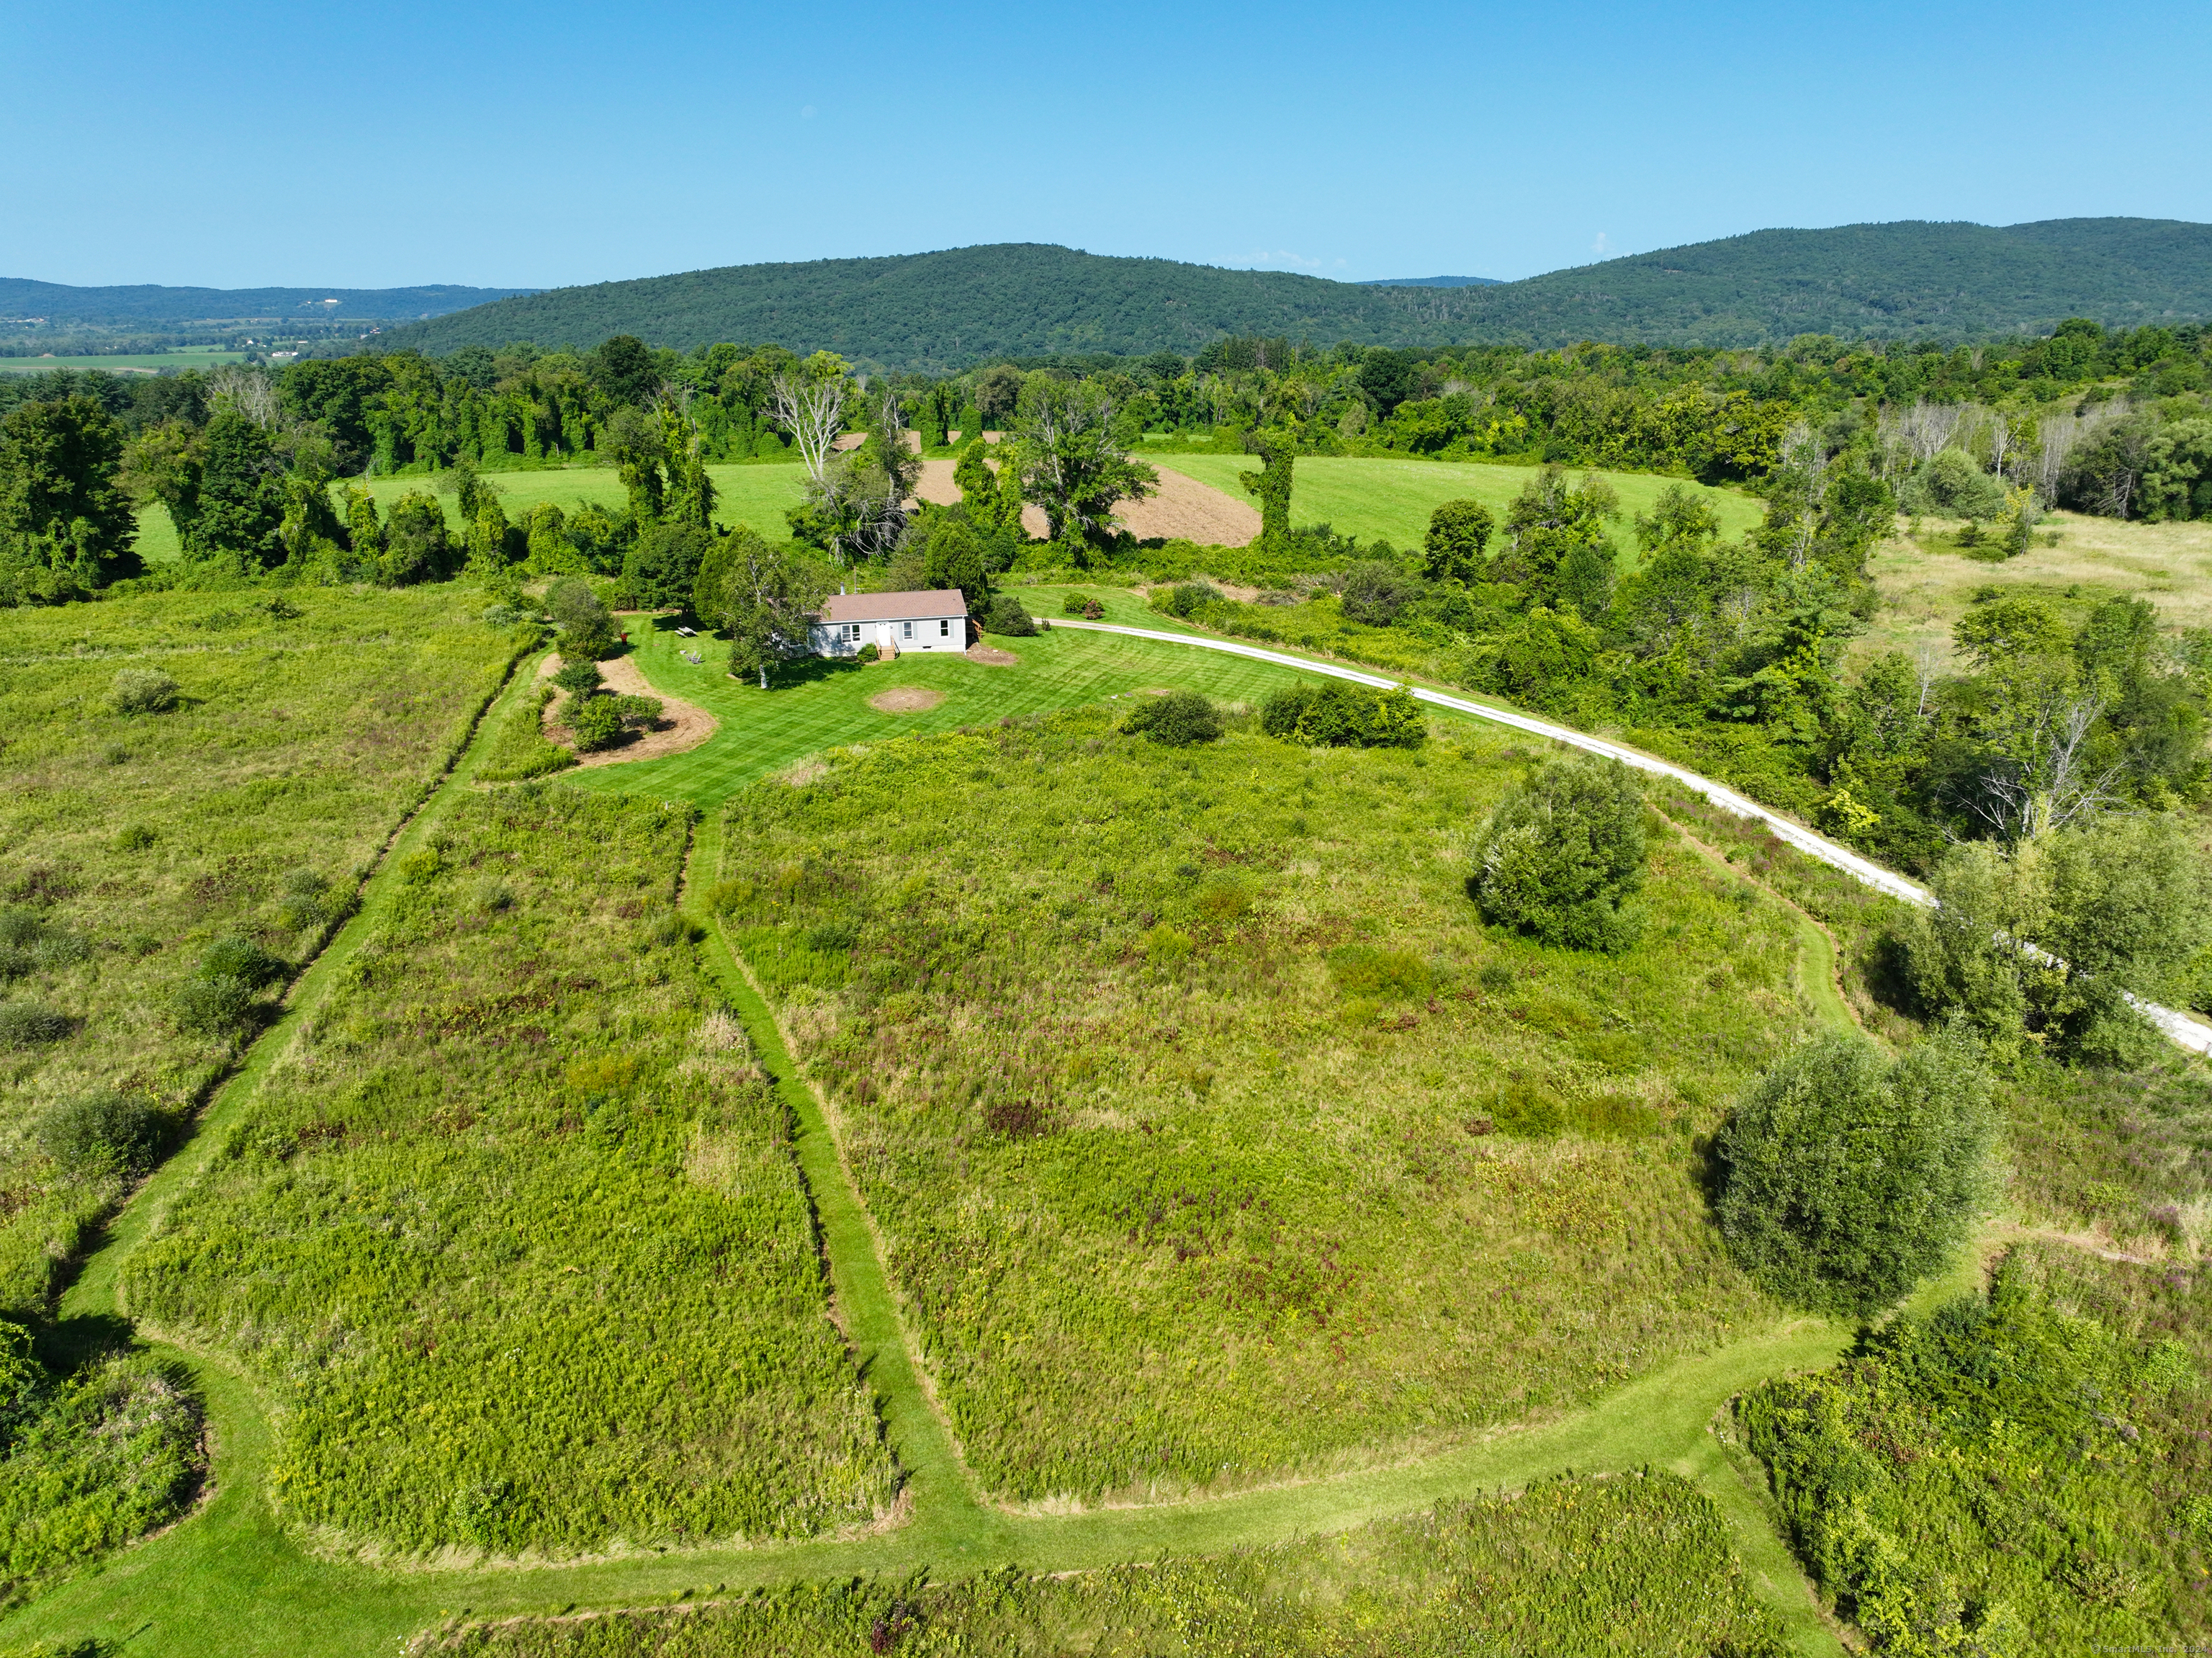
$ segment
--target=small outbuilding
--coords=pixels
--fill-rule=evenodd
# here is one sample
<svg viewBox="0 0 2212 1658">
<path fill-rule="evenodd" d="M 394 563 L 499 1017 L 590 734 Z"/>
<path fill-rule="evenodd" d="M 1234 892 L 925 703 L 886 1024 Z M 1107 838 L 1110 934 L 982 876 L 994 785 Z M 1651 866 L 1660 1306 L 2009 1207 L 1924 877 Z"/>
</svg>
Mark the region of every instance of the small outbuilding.
<svg viewBox="0 0 2212 1658">
<path fill-rule="evenodd" d="M 834 657 L 854 655 L 864 645 L 875 644 L 885 655 L 909 651 L 965 651 L 969 642 L 966 600 L 959 589 L 838 594 L 825 600 L 811 627 L 811 644 L 817 655 Z"/>
</svg>

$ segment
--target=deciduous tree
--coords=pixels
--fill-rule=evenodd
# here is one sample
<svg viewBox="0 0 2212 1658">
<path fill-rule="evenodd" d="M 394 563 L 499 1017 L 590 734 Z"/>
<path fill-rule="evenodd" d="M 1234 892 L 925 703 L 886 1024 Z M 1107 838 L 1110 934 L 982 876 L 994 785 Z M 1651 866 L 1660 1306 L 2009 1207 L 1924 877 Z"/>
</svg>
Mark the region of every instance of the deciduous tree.
<svg viewBox="0 0 2212 1658">
<path fill-rule="evenodd" d="M 703 561 L 692 599 L 695 615 L 724 632 L 731 643 L 730 662 L 732 673 L 757 673 L 762 690 L 767 690 L 773 665 L 811 650 L 811 623 L 826 595 L 827 585 L 817 568 L 787 548 L 774 547 L 749 529 L 742 527 L 720 539 Z"/>
<path fill-rule="evenodd" d="M 123 430 L 94 398 L 73 396 L 21 405 L 0 423 L 0 586 L 16 586 L 27 596 L 52 599 L 86 594 L 141 568 L 133 547 L 137 530 L 131 501 L 119 480 L 125 447 Z"/>
</svg>

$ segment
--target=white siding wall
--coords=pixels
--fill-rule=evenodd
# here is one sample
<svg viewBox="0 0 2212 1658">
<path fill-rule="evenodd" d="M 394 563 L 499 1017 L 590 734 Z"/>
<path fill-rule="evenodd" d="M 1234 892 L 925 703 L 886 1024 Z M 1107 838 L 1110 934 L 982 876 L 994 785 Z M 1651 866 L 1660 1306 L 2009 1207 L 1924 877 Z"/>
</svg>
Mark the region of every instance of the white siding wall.
<svg viewBox="0 0 2212 1658">
<path fill-rule="evenodd" d="M 913 637 L 906 637 L 903 620 L 859 623 L 860 637 L 853 637 L 853 624 L 815 624 L 811 631 L 811 643 L 817 654 L 826 656 L 848 656 L 856 654 L 861 644 L 895 645 L 901 653 L 919 650 L 957 652 L 966 649 L 966 617 L 916 619 L 912 624 Z"/>
</svg>

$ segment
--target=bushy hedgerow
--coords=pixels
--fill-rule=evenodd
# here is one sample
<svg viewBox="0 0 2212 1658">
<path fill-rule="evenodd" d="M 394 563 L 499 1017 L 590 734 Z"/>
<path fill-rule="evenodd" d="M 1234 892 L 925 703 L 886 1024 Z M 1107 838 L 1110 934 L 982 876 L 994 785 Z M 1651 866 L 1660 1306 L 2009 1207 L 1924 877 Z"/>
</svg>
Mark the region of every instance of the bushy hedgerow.
<svg viewBox="0 0 2212 1658">
<path fill-rule="evenodd" d="M 1352 682 L 1333 680 L 1319 682 L 1302 681 L 1270 694 L 1261 708 L 1261 724 L 1267 735 L 1320 747 L 1419 747 L 1426 738 L 1427 721 L 1409 688 L 1402 686 L 1387 691 Z"/>
</svg>

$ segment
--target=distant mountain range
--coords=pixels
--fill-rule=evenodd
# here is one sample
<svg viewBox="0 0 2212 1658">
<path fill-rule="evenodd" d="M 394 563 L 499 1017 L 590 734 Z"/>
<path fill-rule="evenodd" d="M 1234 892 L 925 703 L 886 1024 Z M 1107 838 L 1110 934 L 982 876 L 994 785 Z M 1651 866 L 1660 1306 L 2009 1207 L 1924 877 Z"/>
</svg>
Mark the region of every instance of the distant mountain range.
<svg viewBox="0 0 2212 1658">
<path fill-rule="evenodd" d="M 38 318 L 50 324 L 164 327 L 212 323 L 351 320 L 381 322 L 434 317 L 532 292 L 527 289 L 494 289 L 447 285 L 381 290 L 273 288 L 233 290 L 149 285 L 79 287 L 19 278 L 0 278 L 0 326 Z"/>
<path fill-rule="evenodd" d="M 1095 255 L 1048 244 L 995 244 L 902 256 L 743 265 L 550 290 L 72 288 L 0 279 L 0 315 L 173 326 L 218 317 L 273 320 L 333 314 L 387 324 L 382 343 L 442 353 L 465 344 L 589 347 L 617 332 L 685 350 L 716 340 L 835 350 L 865 366 L 944 371 L 1002 357 L 1191 351 L 1232 334 L 1406 346 L 1488 342 L 1548 349 L 1586 339 L 1724 347 L 1778 343 L 1801 334 L 1965 342 L 2041 331 L 2071 315 L 2121 326 L 2212 320 L 2212 226 L 2167 219 L 2060 219 L 2005 227 L 1921 222 L 1767 230 L 1506 282 L 1455 276 L 1344 283 L 1302 275 Z"/>
</svg>

